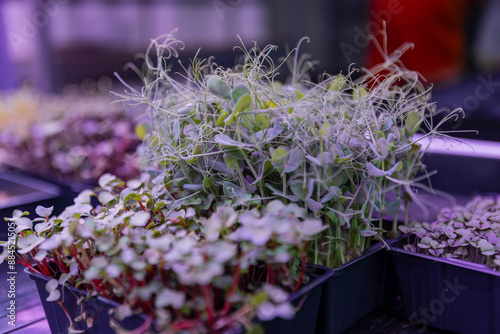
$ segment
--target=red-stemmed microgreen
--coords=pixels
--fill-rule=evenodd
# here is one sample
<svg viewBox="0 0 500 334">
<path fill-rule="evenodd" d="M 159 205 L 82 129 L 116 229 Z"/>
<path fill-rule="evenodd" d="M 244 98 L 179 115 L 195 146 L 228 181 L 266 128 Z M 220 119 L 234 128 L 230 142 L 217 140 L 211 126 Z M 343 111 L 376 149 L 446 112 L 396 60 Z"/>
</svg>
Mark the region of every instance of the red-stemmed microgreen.
<svg viewBox="0 0 500 334">
<path fill-rule="evenodd" d="M 61 295 L 58 291 L 58 284 L 75 286 L 89 292 L 89 296 L 100 295 L 121 304 L 115 311 L 116 320 L 111 323 L 119 330 L 119 321 L 133 312 L 143 312 L 149 321 L 136 330 L 168 330 L 175 332 L 219 333 L 242 324 L 248 325 L 255 315 L 267 320 L 277 316 L 292 318 L 294 308 L 288 304 L 288 295 L 308 282 L 309 278 L 305 274 L 306 244 L 312 237 L 326 228 L 317 218 L 310 216 L 295 204 L 286 204 L 275 199 L 259 209 L 237 211 L 231 206 L 219 205 L 211 215 L 201 215 L 199 211 L 167 196 L 155 193 L 163 179 L 144 176 L 138 181 L 124 182 L 107 173 L 99 179 L 100 188 L 97 192 L 86 190 L 75 198 L 75 204 L 68 207 L 59 216 L 51 216 L 51 208 L 37 207 L 38 218 L 34 219 L 36 225 L 20 211 L 15 211 L 12 218 L 6 218 L 16 223 L 17 233 L 16 244 L 19 262 L 31 269 L 53 279 L 47 285 L 51 301 L 60 301 Z M 100 204 L 95 207 L 90 203 L 95 196 Z M 8 252 L 4 249 L 0 257 L 2 262 Z M 177 197 L 182 198 L 180 188 Z"/>
</svg>

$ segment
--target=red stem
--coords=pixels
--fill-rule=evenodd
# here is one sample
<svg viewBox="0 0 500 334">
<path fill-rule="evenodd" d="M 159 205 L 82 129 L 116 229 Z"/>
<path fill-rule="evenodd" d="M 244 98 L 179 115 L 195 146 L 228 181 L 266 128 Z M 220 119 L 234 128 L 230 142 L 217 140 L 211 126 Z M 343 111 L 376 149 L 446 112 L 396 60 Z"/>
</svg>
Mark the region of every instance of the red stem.
<svg viewBox="0 0 500 334">
<path fill-rule="evenodd" d="M 93 248 L 91 244 L 90 245 L 90 241 L 88 238 L 87 241 L 86 241 L 89 247 L 91 254 L 92 257 L 95 257 L 95 253 Z"/>
<path fill-rule="evenodd" d="M 52 277 L 50 272 L 51 271 L 47 269 L 49 268 L 44 267 L 41 263 L 34 259 L 34 257 L 33 252 L 30 252 L 31 255 L 38 268 L 40 268 L 40 270 L 43 274 L 44 275 L 48 277 Z"/>
<path fill-rule="evenodd" d="M 229 311 L 231 306 L 230 298 L 232 297 L 236 290 L 239 283 L 240 275 L 240 265 L 238 264 L 236 268 L 235 272 L 233 275 L 233 281 L 229 291 L 227 295 L 225 303 L 223 308 L 220 314 L 220 317 L 225 317 Z"/>
<path fill-rule="evenodd" d="M 303 255 L 301 259 L 302 264 L 302 268 L 299 279 L 294 289 L 295 291 L 299 289 L 302 284 L 303 279 L 305 274 L 306 266 L 306 255 Z"/>
<path fill-rule="evenodd" d="M 79 266 L 82 271 L 85 271 L 86 269 L 85 267 L 79 259 L 78 256 L 77 250 L 74 244 L 73 243 L 70 245 L 70 249 Z"/>
<path fill-rule="evenodd" d="M 208 315 L 209 327 L 212 327 L 215 321 L 213 302 L 209 285 L 203 285 L 205 286 L 201 286 L 201 289 L 205 300 L 206 308 Z"/>
<path fill-rule="evenodd" d="M 53 257 L 53 259 L 56 264 L 61 271 L 65 273 L 69 273 L 69 271 L 67 267 L 66 266 L 63 261 L 58 254 L 59 253 L 55 253 Z"/>
<path fill-rule="evenodd" d="M 39 273 L 37 274 L 42 274 L 43 276 L 43 273 L 42 273 L 38 270 L 32 267 L 31 264 L 23 262 L 17 259 L 15 259 L 15 261 L 27 267 L 34 272 Z"/>
<path fill-rule="evenodd" d="M 44 266 L 53 274 L 55 274 L 55 271 L 51 268 L 47 262 L 46 258 L 44 258 L 43 261 Z"/>
<path fill-rule="evenodd" d="M 272 267 L 271 265 L 267 265 L 267 272 L 266 279 L 266 283 L 271 283 L 272 279 Z"/>
<path fill-rule="evenodd" d="M 187 329 L 202 325 L 202 323 L 198 320 L 192 319 L 194 320 L 182 320 L 177 323 L 171 325 L 172 327 L 172 329 Z"/>
<path fill-rule="evenodd" d="M 111 299 L 104 289 L 102 287 L 100 284 L 99 280 L 92 280 L 92 281 L 96 287 L 103 295 L 105 297 L 109 299 Z"/>
<path fill-rule="evenodd" d="M 147 212 L 147 211 L 141 202 L 142 201 L 137 201 L 142 209 L 142 210 Z"/>
</svg>

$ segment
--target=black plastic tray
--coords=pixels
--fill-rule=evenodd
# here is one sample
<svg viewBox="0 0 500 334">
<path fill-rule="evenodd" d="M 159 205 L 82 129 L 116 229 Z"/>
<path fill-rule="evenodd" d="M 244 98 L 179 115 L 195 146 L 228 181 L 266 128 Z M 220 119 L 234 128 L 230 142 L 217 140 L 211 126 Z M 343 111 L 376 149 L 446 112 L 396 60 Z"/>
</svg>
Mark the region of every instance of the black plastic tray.
<svg viewBox="0 0 500 334">
<path fill-rule="evenodd" d="M 295 306 L 302 304 L 292 320 L 286 320 L 278 318 L 265 322 L 261 324 L 266 333 L 272 334 L 276 333 L 305 334 L 310 334 L 315 333 L 319 316 L 323 311 L 321 304 L 322 297 L 326 284 L 334 273 L 333 269 L 317 265 L 309 264 L 307 268 L 307 275 L 312 278 L 309 283 L 290 295 L 290 299 Z"/>
<path fill-rule="evenodd" d="M 83 303 L 85 311 L 88 317 L 93 319 L 93 324 L 91 328 L 88 327 L 85 320 L 77 321 L 73 321 L 74 329 L 80 330 L 84 330 L 86 334 L 101 334 L 116 333 L 109 325 L 110 316 L 109 311 L 119 305 L 115 302 L 103 297 L 96 297 L 89 299 Z M 52 334 L 58 334 L 67 333 L 70 323 L 62 307 L 55 302 L 50 302 L 46 300 L 49 295 L 45 287 L 47 282 L 52 279 L 43 275 L 30 271 L 29 268 L 25 268 L 25 272 L 29 274 L 31 279 L 35 282 L 50 329 Z M 78 304 L 79 298 L 86 297 L 87 292 L 68 286 L 63 287 L 59 286 L 63 299 L 63 304 L 69 315 L 73 319 L 82 314 L 82 306 Z M 134 315 L 124 320 L 120 325 L 127 330 L 132 330 L 140 326 L 147 318 L 141 315 Z"/>
<path fill-rule="evenodd" d="M 496 272 L 485 266 L 454 259 L 439 258 L 407 251 L 402 248 L 407 241 L 404 236 L 391 245 L 391 256 L 394 262 L 404 315 L 410 319 L 410 325 L 419 325 L 423 333 L 428 326 L 459 333 L 472 334 L 481 333 L 500 334 L 500 272 Z"/>
<path fill-rule="evenodd" d="M 290 320 L 276 319 L 261 323 L 266 333 L 274 333 L 307 334 L 314 333 L 316 329 L 316 319 L 319 312 L 323 284 L 333 275 L 333 270 L 322 266 L 308 265 L 307 273 L 312 279 L 309 283 L 290 295 L 290 299 L 295 306 L 302 304 L 294 318 Z M 74 322 L 74 328 L 84 330 L 88 334 L 102 334 L 115 333 L 109 325 L 110 315 L 108 315 L 109 310 L 117 306 L 117 303 L 102 297 L 92 298 L 85 302 L 85 309 L 88 315 L 94 319 L 92 328 L 88 328 L 85 321 Z M 27 267 L 25 270 L 35 282 L 52 334 L 66 333 L 70 323 L 61 306 L 54 302 L 45 301 L 49 294 L 44 287 L 51 278 L 32 272 Z M 76 305 L 79 297 L 86 296 L 86 292 L 70 287 L 65 286 L 63 290 L 64 296 L 64 305 L 69 315 L 73 318 L 81 314 L 81 306 Z M 130 331 L 140 326 L 147 319 L 142 315 L 135 315 L 124 320 L 120 325 Z M 233 334 L 245 332 L 243 327 L 229 332 Z"/>
<path fill-rule="evenodd" d="M 395 276 L 389 262 L 389 252 L 382 242 L 369 247 L 362 256 L 334 270 L 334 275 L 326 282 L 320 306 L 321 310 L 318 317 L 317 334 L 327 334 L 340 333 L 348 329 L 364 316 L 396 298 L 397 292 L 395 281 Z"/>
</svg>

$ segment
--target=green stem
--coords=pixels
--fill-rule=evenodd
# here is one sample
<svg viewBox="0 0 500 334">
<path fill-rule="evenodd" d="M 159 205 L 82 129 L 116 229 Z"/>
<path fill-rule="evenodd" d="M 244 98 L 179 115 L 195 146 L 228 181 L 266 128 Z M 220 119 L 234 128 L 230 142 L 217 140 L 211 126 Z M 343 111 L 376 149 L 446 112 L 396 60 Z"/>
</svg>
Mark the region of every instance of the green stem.
<svg viewBox="0 0 500 334">
<path fill-rule="evenodd" d="M 189 184 L 193 184 L 192 180 L 191 179 L 188 174 L 187 170 L 184 167 L 182 161 L 181 161 L 179 165 L 181 169 L 182 170 L 184 175 L 189 183 Z"/>
<path fill-rule="evenodd" d="M 330 266 L 331 250 L 331 246 L 333 241 L 331 239 L 328 243 L 328 248 L 327 252 L 326 265 L 329 266 Z M 332 235 L 331 231 L 331 227 L 329 227 L 328 230 L 328 235 Z"/>
<path fill-rule="evenodd" d="M 237 171 L 240 179 L 241 185 L 244 190 L 246 190 L 246 185 L 244 179 L 244 177 L 242 173 L 240 167 L 239 169 L 239 165 L 237 162 L 236 167 Z"/>
<path fill-rule="evenodd" d="M 240 151 L 246 163 L 254 177 L 257 180 L 259 177 L 253 166 L 247 156 L 243 150 L 243 149 L 240 148 Z M 258 185 L 261 197 L 263 198 L 265 197 L 263 185 L 261 180 L 259 180 L 258 183 Z"/>
<path fill-rule="evenodd" d="M 314 241 L 314 264 L 318 264 L 318 240 L 317 237 Z"/>
<path fill-rule="evenodd" d="M 387 180 L 384 176 L 380 177 L 382 178 L 382 201 L 380 205 L 380 211 L 379 224 L 379 228 L 382 228 L 383 226 L 383 211 L 385 206 L 386 190 L 385 192 L 387 185 Z M 385 160 L 383 160 L 382 163 L 381 169 L 385 171 Z"/>
<path fill-rule="evenodd" d="M 407 202 L 405 200 L 404 216 L 404 223 L 406 227 L 408 224 L 408 220 L 409 206 Z M 396 227 L 397 229 L 397 226 Z"/>
<path fill-rule="evenodd" d="M 394 236 L 397 231 L 398 222 L 399 210 L 395 213 L 393 220 L 392 228 L 392 232 Z M 399 194 L 401 190 L 401 186 L 400 185 L 397 189 L 396 194 Z M 407 204 L 405 202 L 405 211 L 406 209 Z"/>
<path fill-rule="evenodd" d="M 286 197 L 287 193 L 286 180 L 286 175 L 288 174 L 284 173 L 282 178 L 283 182 L 283 193 Z"/>
</svg>

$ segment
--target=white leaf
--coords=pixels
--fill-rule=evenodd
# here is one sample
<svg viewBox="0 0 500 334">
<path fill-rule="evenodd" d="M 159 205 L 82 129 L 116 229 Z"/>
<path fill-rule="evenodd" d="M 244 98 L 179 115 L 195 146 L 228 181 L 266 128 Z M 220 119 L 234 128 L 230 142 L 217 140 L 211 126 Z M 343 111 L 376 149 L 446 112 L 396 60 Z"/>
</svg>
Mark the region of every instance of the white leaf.
<svg viewBox="0 0 500 334">
<path fill-rule="evenodd" d="M 116 176 L 112 175 L 113 174 L 106 173 L 101 176 L 98 181 L 99 186 L 102 188 L 106 187 L 108 184 L 115 180 L 116 180 Z"/>
<path fill-rule="evenodd" d="M 250 149 L 251 145 L 241 143 L 232 139 L 227 136 L 219 134 L 214 137 L 214 141 L 218 144 L 222 145 L 223 146 L 232 146 L 241 148 L 246 149 Z"/>
<path fill-rule="evenodd" d="M 49 301 L 55 301 L 59 299 L 60 297 L 60 293 L 58 289 L 57 290 L 59 283 L 58 285 L 58 280 L 54 279 L 51 279 L 46 285 L 45 287 L 49 295 L 46 300 Z"/>
<path fill-rule="evenodd" d="M 77 204 L 90 204 L 91 200 L 91 196 L 95 196 L 94 192 L 92 190 L 88 189 L 85 190 L 84 190 L 74 199 L 74 203 Z"/>
<path fill-rule="evenodd" d="M 390 169 L 386 171 L 381 170 L 376 167 L 370 162 L 367 165 L 368 173 L 373 176 L 378 177 L 384 176 L 388 176 L 392 175 L 399 165 L 399 163 L 395 165 Z"/>
<path fill-rule="evenodd" d="M 149 222 L 151 216 L 149 212 L 141 211 L 140 211 L 130 218 L 130 223 L 132 226 L 136 226 L 143 227 Z"/>
<path fill-rule="evenodd" d="M 98 198 L 99 202 L 105 205 L 106 204 L 114 200 L 115 200 L 115 195 L 114 197 L 111 193 L 103 191 L 99 193 Z"/>
<path fill-rule="evenodd" d="M 17 234 L 22 231 L 27 230 L 31 230 L 33 225 L 31 220 L 30 219 L 25 217 L 22 217 L 16 220 L 16 234 Z"/>
<path fill-rule="evenodd" d="M 185 301 L 185 297 L 184 293 L 173 290 L 171 289 L 165 288 L 156 296 L 155 303 L 155 307 L 162 308 L 167 306 L 171 306 L 175 309 L 179 309 L 183 306 Z"/>
<path fill-rule="evenodd" d="M 38 216 L 39 215 L 41 217 L 48 217 L 52 214 L 53 210 L 53 206 L 48 208 L 46 208 L 42 206 L 37 206 L 35 210 Z"/>
<path fill-rule="evenodd" d="M 314 236 L 319 233 L 328 228 L 328 225 L 323 225 L 322 221 L 318 219 L 307 219 L 298 225 L 297 230 L 302 234 L 307 237 L 311 237 Z"/>
</svg>

